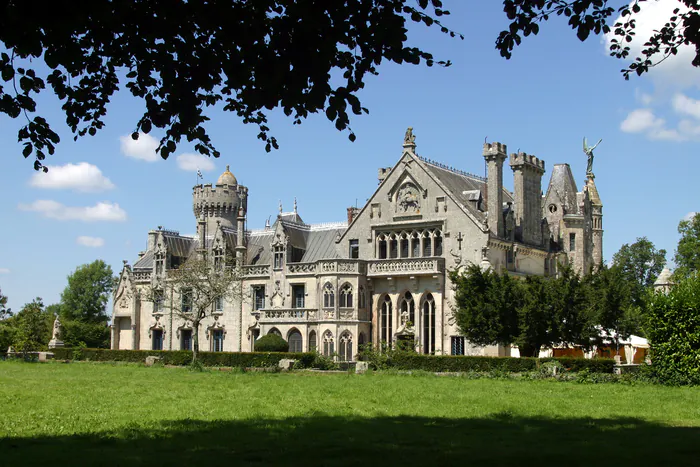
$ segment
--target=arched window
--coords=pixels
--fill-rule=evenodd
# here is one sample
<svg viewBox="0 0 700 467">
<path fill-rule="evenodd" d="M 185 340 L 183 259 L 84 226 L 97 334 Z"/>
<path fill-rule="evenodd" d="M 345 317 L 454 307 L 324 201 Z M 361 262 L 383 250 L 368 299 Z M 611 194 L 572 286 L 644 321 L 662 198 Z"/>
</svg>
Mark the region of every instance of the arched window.
<svg viewBox="0 0 700 467">
<path fill-rule="evenodd" d="M 424 298 L 422 309 L 422 314 L 421 318 L 422 322 L 422 329 L 423 353 L 428 354 L 433 354 L 435 351 L 435 314 L 435 303 L 432 294 L 428 293 Z"/>
<path fill-rule="evenodd" d="M 379 259 L 386 259 L 387 257 L 387 244 L 386 235 L 382 234 L 378 236 L 377 253 Z"/>
<path fill-rule="evenodd" d="M 431 239 L 429 231 L 425 231 L 422 236 L 423 242 L 423 255 L 421 256 L 428 257 L 432 256 L 432 239 Z"/>
<path fill-rule="evenodd" d="M 352 339 L 352 335 L 347 331 L 341 335 L 339 343 L 340 343 L 339 350 L 339 357 L 340 361 L 351 361 L 353 358 Z"/>
<path fill-rule="evenodd" d="M 323 336 L 323 354 L 326 356 L 332 356 L 335 350 L 334 347 L 334 339 L 332 334 L 330 331 L 326 331 Z"/>
<path fill-rule="evenodd" d="M 365 290 L 363 286 L 359 286 L 358 293 L 358 304 L 359 308 L 363 309 L 366 308 L 366 299 Z"/>
<path fill-rule="evenodd" d="M 401 324 L 405 324 L 410 321 L 412 327 L 415 323 L 415 305 L 414 300 L 410 292 L 407 291 L 402 298 L 400 302 L 400 318 Z"/>
<path fill-rule="evenodd" d="M 439 230 L 435 230 L 434 233 L 434 239 L 433 237 L 434 245 L 434 256 L 442 256 L 442 238 L 441 233 Z"/>
<path fill-rule="evenodd" d="M 324 287 L 323 294 L 323 304 L 324 308 L 334 308 L 335 304 L 334 297 L 334 292 L 332 284 L 326 283 Z"/>
<path fill-rule="evenodd" d="M 276 328 L 273 328 L 269 330 L 268 335 L 273 334 L 277 335 L 281 337 L 282 337 L 282 335 L 280 331 Z"/>
<path fill-rule="evenodd" d="M 421 248 L 420 241 L 420 236 L 418 232 L 414 231 L 411 235 L 411 256 L 414 257 L 420 257 Z"/>
<path fill-rule="evenodd" d="M 317 335 L 315 331 L 311 331 L 309 334 L 308 349 L 309 352 L 316 352 L 317 346 Z"/>
<path fill-rule="evenodd" d="M 392 233 L 389 237 L 389 257 L 392 258 L 397 258 L 398 256 L 398 239 L 396 234 Z"/>
<path fill-rule="evenodd" d="M 402 232 L 400 236 L 400 257 L 403 258 L 408 258 L 409 256 L 409 238 L 407 233 L 403 232 Z"/>
<path fill-rule="evenodd" d="M 302 352 L 302 336 L 300 332 L 296 329 L 292 329 L 288 335 L 289 352 Z"/>
<path fill-rule="evenodd" d="M 340 291 L 340 295 L 339 306 L 343 308 L 353 308 L 353 287 L 349 284 L 345 284 Z"/>
<path fill-rule="evenodd" d="M 393 335 L 392 317 L 393 313 L 391 299 L 387 294 L 384 299 L 380 304 L 380 333 L 379 340 L 391 344 Z"/>
</svg>

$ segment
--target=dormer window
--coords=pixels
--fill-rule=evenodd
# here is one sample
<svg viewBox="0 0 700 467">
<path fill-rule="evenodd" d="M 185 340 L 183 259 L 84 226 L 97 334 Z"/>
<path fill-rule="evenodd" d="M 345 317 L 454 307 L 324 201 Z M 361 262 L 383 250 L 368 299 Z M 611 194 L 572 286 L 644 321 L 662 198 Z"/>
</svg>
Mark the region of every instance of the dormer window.
<svg viewBox="0 0 700 467">
<path fill-rule="evenodd" d="M 283 268 L 284 258 L 284 246 L 277 246 L 273 248 L 273 269 L 278 270 Z"/>
<path fill-rule="evenodd" d="M 160 275 L 164 272 L 165 258 L 165 254 L 161 252 L 162 253 L 156 253 L 155 256 L 155 273 L 156 275 Z"/>
</svg>

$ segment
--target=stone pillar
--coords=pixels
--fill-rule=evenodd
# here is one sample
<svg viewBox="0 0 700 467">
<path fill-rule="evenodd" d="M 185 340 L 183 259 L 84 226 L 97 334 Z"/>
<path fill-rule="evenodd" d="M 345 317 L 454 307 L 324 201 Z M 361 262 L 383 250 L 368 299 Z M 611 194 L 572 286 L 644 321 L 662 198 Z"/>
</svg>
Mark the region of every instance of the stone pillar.
<svg viewBox="0 0 700 467">
<path fill-rule="evenodd" d="M 139 338 L 138 333 L 139 331 L 137 326 L 132 322 L 131 328 L 132 336 L 132 350 L 139 350 L 138 345 L 139 341 L 138 336 Z"/>
<path fill-rule="evenodd" d="M 538 246 L 543 244 L 541 223 L 542 219 L 542 201 L 541 178 L 545 171 L 545 163 L 536 157 L 521 152 L 510 156 L 510 165 L 514 173 L 515 222 L 515 238 L 527 244 Z"/>
<path fill-rule="evenodd" d="M 111 329 L 111 344 L 110 348 L 113 350 L 118 350 L 119 346 L 119 332 L 118 328 L 117 321 L 120 318 L 115 318 L 113 322 L 110 327 Z"/>
<path fill-rule="evenodd" d="M 503 164 L 507 156 L 507 145 L 495 142 L 493 143 L 485 143 L 483 147 L 483 156 L 487 164 L 487 194 L 488 225 L 492 234 L 503 239 L 505 235 L 503 213 Z"/>
</svg>

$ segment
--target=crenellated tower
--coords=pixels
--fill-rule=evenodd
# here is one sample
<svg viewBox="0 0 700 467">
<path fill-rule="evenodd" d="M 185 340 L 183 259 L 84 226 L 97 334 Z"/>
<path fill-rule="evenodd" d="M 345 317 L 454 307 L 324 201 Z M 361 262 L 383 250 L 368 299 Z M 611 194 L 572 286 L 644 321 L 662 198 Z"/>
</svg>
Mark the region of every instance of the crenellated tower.
<svg viewBox="0 0 700 467">
<path fill-rule="evenodd" d="M 483 156 L 487 164 L 487 187 L 486 191 L 488 216 L 488 223 L 491 233 L 500 238 L 505 237 L 505 223 L 503 217 L 503 165 L 507 157 L 507 145 L 495 142 L 493 143 L 484 143 L 483 150 Z"/>
<path fill-rule="evenodd" d="M 543 244 L 542 233 L 542 201 L 541 178 L 545 171 L 545 162 L 534 156 L 522 152 L 510 154 L 510 165 L 514 173 L 514 186 L 516 239 L 531 245 L 539 246 Z"/>
<path fill-rule="evenodd" d="M 236 178 L 227 166 L 225 170 L 218 179 L 216 185 L 208 184 L 196 185 L 193 189 L 193 212 L 198 222 L 197 233 L 200 239 L 214 234 L 219 225 L 224 228 L 238 231 L 241 226 L 240 217 L 245 218 L 247 210 L 247 203 L 248 189 L 238 183 Z"/>
</svg>

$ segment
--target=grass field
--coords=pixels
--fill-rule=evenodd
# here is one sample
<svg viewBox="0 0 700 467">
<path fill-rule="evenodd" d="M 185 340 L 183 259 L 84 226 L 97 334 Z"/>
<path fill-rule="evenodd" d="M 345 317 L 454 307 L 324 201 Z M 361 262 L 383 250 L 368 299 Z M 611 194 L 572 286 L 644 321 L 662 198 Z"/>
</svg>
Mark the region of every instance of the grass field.
<svg viewBox="0 0 700 467">
<path fill-rule="evenodd" d="M 649 386 L 593 385 L 547 381 L 469 380 L 465 378 L 376 374 L 361 375 L 300 373 L 284 374 L 191 372 L 186 369 L 100 364 L 32 364 L 0 362 L 0 466 L 45 465 L 384 465 L 599 465 L 698 465 L 700 457 L 700 389 Z"/>
</svg>

